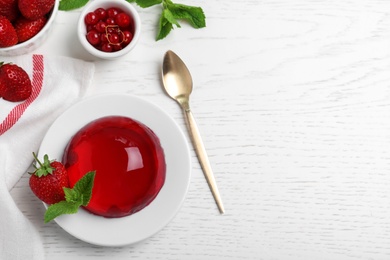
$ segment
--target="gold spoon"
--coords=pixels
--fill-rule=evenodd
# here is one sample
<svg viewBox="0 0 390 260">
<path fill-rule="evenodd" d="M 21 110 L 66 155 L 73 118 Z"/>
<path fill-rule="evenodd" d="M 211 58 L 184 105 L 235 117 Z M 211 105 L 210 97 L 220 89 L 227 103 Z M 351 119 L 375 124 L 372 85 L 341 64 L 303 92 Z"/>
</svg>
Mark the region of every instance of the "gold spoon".
<svg viewBox="0 0 390 260">
<path fill-rule="evenodd" d="M 178 102 L 182 108 L 186 118 L 187 124 L 197 156 L 206 178 L 219 210 L 222 215 L 225 212 L 212 170 L 210 165 L 206 151 L 197 126 L 189 105 L 189 97 L 192 91 L 192 79 L 189 70 L 181 59 L 172 51 L 167 51 L 163 59 L 162 74 L 163 84 L 165 89 L 169 96 Z"/>
</svg>

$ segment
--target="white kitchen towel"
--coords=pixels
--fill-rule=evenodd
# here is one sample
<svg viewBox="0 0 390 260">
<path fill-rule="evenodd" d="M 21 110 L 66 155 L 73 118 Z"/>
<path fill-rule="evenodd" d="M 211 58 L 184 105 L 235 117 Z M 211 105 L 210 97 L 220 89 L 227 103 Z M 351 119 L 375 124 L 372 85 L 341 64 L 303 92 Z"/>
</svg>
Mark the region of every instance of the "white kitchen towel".
<svg viewBox="0 0 390 260">
<path fill-rule="evenodd" d="M 0 99 L 0 214 L 1 218 L 0 225 L 0 259 L 10 260 L 29 259 L 43 259 L 44 255 L 42 242 L 38 232 L 34 226 L 16 205 L 9 192 L 16 183 L 27 170 L 33 161 L 32 152 L 36 152 L 46 132 L 55 119 L 71 105 L 83 97 L 91 84 L 94 72 L 94 64 L 80 60 L 67 57 L 53 57 L 36 54 L 2 59 L 6 62 L 11 62 L 23 68 L 29 74 L 33 87 L 32 96 L 25 101 L 16 103 Z"/>
</svg>

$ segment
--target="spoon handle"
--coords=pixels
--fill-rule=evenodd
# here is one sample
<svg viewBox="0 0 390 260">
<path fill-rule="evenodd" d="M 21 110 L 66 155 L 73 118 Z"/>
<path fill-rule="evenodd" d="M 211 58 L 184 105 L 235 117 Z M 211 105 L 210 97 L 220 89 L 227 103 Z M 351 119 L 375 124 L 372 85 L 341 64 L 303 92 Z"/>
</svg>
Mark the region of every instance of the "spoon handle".
<svg viewBox="0 0 390 260">
<path fill-rule="evenodd" d="M 217 205 L 219 210 L 222 215 L 225 211 L 222 202 L 217 186 L 208 158 L 203 142 L 194 117 L 190 109 L 185 107 L 184 110 L 186 116 L 188 129 L 189 129 L 190 133 L 197 156 L 204 173 L 207 181 Z"/>
</svg>

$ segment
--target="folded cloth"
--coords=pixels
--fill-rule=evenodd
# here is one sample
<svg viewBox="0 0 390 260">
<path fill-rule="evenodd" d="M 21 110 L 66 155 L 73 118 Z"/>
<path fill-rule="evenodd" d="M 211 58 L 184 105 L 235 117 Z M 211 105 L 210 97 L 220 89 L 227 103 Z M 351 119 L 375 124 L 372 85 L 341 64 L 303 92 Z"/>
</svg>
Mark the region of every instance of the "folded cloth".
<svg viewBox="0 0 390 260">
<path fill-rule="evenodd" d="M 7 62 L 11 62 L 21 67 L 29 74 L 33 87 L 32 95 L 24 102 L 11 102 L 0 99 L 0 213 L 1 217 L 0 226 L 0 259 L 44 259 L 43 245 L 37 229 L 23 214 L 16 205 L 9 192 L 20 178 L 25 173 L 33 161 L 32 153 L 37 151 L 46 131 L 56 118 L 67 108 L 85 95 L 92 81 L 95 64 L 66 57 L 52 57 L 41 55 L 26 55 L 3 60 Z"/>
</svg>

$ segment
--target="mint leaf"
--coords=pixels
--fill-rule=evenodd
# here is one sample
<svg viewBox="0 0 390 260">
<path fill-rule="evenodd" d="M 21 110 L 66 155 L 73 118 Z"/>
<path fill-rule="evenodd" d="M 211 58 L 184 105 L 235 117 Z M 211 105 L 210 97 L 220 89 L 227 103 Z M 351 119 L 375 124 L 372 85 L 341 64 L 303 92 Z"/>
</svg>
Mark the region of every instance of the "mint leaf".
<svg viewBox="0 0 390 260">
<path fill-rule="evenodd" d="M 47 209 L 44 216 L 44 222 L 47 223 L 59 216 L 65 214 L 72 214 L 77 213 L 78 209 L 80 205 L 79 203 L 70 202 L 66 201 L 60 201 L 60 202 L 50 205 Z"/>
<path fill-rule="evenodd" d="M 205 18 L 206 18 L 202 9 L 203 8 L 191 6 L 179 4 L 173 4 L 168 7 L 176 19 L 182 19 L 186 20 L 195 28 L 202 28 L 206 26 Z"/>
<path fill-rule="evenodd" d="M 65 200 L 69 202 L 78 202 L 79 200 L 80 195 L 76 190 L 69 188 L 64 187 L 63 189 L 65 194 Z"/>
<path fill-rule="evenodd" d="M 129 2 L 136 2 L 140 7 L 145 8 L 153 6 L 159 4 L 161 4 L 163 0 L 126 0 Z"/>
<path fill-rule="evenodd" d="M 162 12 L 160 19 L 159 25 L 159 29 L 156 40 L 160 40 L 166 37 L 173 28 L 172 22 L 171 24 L 166 18 Z"/>
<path fill-rule="evenodd" d="M 80 8 L 84 6 L 89 0 L 61 0 L 59 4 L 59 10 L 66 11 L 68 11 Z"/>
<path fill-rule="evenodd" d="M 173 26 L 173 24 L 180 28 L 181 27 L 177 20 L 176 20 L 175 16 L 171 11 L 171 10 L 167 8 L 165 9 L 164 9 L 162 14 L 167 21 L 165 22 L 171 23 Z"/>
<path fill-rule="evenodd" d="M 88 205 L 92 196 L 92 192 L 95 175 L 95 170 L 87 173 L 76 183 L 72 189 L 65 187 L 63 188 L 65 195 L 65 200 L 59 202 L 51 205 L 48 207 L 45 213 L 44 220 L 45 223 L 49 222 L 55 218 L 61 215 L 66 214 L 72 214 L 77 213 L 79 207 Z"/>
<path fill-rule="evenodd" d="M 93 182 L 94 184 L 95 171 L 91 171 L 86 174 L 74 185 L 73 190 L 75 190 L 79 195 L 79 200 L 83 206 L 87 206 L 91 198 L 92 194 Z"/>
</svg>

